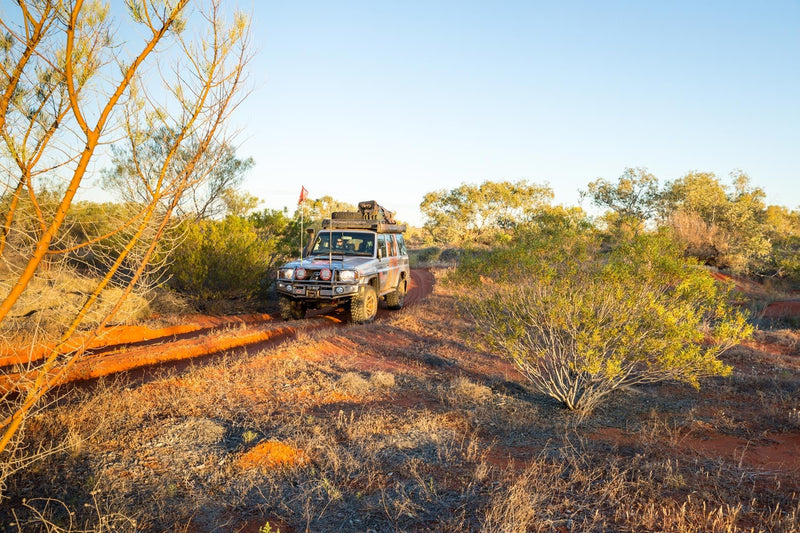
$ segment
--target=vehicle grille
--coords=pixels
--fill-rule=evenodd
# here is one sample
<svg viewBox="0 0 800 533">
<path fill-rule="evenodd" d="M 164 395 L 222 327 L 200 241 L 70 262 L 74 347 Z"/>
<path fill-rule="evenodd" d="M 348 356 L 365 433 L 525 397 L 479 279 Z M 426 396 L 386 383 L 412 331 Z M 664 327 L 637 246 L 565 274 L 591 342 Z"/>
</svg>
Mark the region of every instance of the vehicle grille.
<svg viewBox="0 0 800 533">
<path fill-rule="evenodd" d="M 306 279 L 300 280 L 294 280 L 294 283 L 301 283 L 330 284 L 332 280 L 324 280 L 320 279 L 320 274 L 321 270 L 311 270 L 307 269 Z M 334 270 L 333 275 L 333 280 L 338 282 L 339 280 L 339 272 Z"/>
</svg>

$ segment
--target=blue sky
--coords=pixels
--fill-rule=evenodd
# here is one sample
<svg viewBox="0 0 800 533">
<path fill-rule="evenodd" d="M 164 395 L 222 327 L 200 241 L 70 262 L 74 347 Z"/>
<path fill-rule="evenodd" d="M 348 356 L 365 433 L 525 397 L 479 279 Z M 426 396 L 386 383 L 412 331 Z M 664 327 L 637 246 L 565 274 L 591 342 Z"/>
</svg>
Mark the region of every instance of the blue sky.
<svg viewBox="0 0 800 533">
<path fill-rule="evenodd" d="M 578 191 L 598 177 L 615 179 L 629 166 L 645 166 L 664 182 L 694 170 L 711 171 L 724 178 L 739 168 L 768 193 L 768 202 L 800 208 L 800 2 L 686 2 L 358 1 L 263 1 L 253 2 L 254 44 L 259 50 L 250 67 L 253 92 L 234 117 L 241 132 L 239 154 L 256 159 L 245 187 L 268 207 L 295 209 L 301 184 L 315 197 L 329 195 L 350 203 L 374 198 L 408 222 L 422 223 L 418 207 L 425 192 L 488 180 L 523 179 L 552 186 L 556 203 L 578 205 Z"/>
</svg>

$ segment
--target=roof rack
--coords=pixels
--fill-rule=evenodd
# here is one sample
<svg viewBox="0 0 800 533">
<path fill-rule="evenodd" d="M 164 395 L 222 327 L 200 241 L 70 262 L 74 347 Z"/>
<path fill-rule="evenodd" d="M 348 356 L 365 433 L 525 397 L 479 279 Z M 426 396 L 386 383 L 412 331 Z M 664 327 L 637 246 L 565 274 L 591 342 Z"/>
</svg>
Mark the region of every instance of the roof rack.
<svg viewBox="0 0 800 533">
<path fill-rule="evenodd" d="M 358 204 L 358 211 L 350 212 L 333 212 L 330 219 L 324 219 L 322 223 L 322 229 L 367 229 L 381 233 L 403 233 L 406 229 L 405 224 L 397 224 L 394 218 L 394 213 L 383 208 L 375 200 L 371 201 L 363 201 Z"/>
<path fill-rule="evenodd" d="M 392 224 L 376 220 L 352 219 L 323 219 L 321 228 L 330 230 L 337 229 L 362 229 L 371 230 L 380 233 L 402 233 L 406 231 L 406 224 Z"/>
</svg>

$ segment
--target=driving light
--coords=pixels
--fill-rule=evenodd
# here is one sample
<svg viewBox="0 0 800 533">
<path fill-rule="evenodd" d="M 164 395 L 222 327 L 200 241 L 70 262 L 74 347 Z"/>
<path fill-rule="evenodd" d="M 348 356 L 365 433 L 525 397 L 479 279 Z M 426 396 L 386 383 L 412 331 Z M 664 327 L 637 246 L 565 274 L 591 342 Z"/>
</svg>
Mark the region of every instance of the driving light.
<svg viewBox="0 0 800 533">
<path fill-rule="evenodd" d="M 300 280 L 305 279 L 307 273 L 305 269 L 303 268 L 297 268 L 295 271 L 295 278 Z"/>
<path fill-rule="evenodd" d="M 344 270 L 339 272 L 339 280 L 344 282 L 345 281 L 353 281 L 356 279 L 357 275 L 356 271 L 350 270 Z"/>
<path fill-rule="evenodd" d="M 326 281 L 330 280 L 332 275 L 332 271 L 327 268 L 325 268 L 320 271 L 320 279 Z"/>
</svg>

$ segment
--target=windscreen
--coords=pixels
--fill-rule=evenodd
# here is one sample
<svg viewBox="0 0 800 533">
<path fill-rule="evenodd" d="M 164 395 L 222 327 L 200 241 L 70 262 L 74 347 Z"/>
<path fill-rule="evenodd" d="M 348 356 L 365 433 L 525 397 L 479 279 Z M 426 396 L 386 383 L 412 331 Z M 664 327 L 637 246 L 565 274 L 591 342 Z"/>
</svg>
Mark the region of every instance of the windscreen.
<svg viewBox="0 0 800 533">
<path fill-rule="evenodd" d="M 326 231 L 318 233 L 313 247 L 311 253 L 315 255 L 326 255 L 330 253 L 335 255 L 356 256 L 373 256 L 374 250 L 374 234 L 370 233 L 347 231 Z"/>
</svg>

